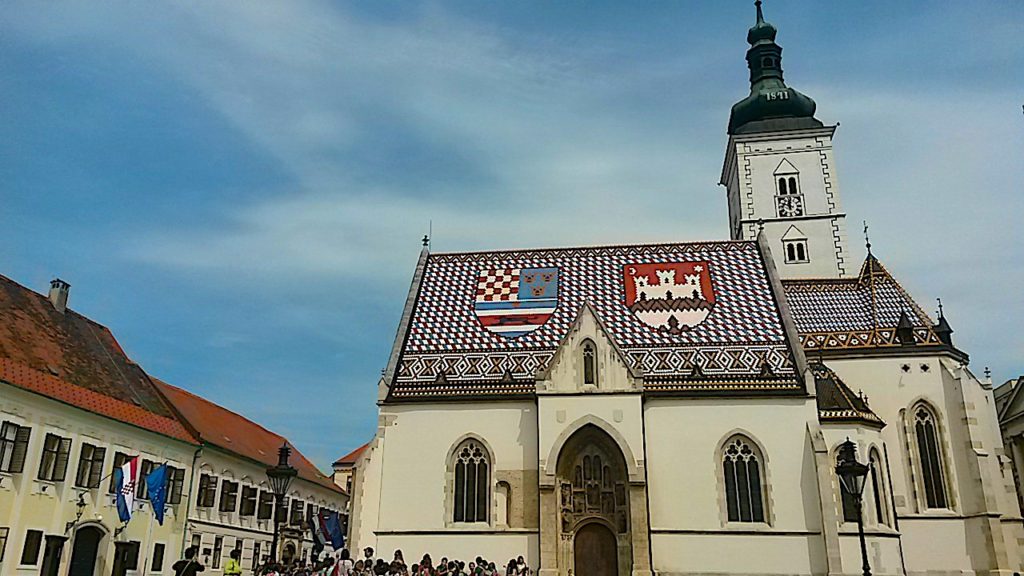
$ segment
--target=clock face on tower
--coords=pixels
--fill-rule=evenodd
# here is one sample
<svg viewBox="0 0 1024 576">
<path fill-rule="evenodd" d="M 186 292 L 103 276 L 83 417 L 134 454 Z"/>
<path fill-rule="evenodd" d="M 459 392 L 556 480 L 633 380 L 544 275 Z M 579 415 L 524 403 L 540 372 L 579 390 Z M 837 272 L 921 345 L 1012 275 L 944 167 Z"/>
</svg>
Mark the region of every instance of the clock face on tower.
<svg viewBox="0 0 1024 576">
<path fill-rule="evenodd" d="M 786 195 L 776 197 L 778 216 L 783 218 L 790 217 L 804 216 L 803 200 L 802 195 Z"/>
</svg>

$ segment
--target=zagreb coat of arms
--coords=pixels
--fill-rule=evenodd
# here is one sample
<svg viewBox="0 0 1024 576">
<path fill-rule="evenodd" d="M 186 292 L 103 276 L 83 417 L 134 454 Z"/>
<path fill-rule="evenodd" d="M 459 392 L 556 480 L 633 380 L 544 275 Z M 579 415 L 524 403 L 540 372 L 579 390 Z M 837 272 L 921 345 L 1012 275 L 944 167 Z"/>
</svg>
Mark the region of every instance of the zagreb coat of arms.
<svg viewBox="0 0 1024 576">
<path fill-rule="evenodd" d="M 475 315 L 486 330 L 508 338 L 514 338 L 535 330 L 548 321 L 558 306 L 558 268 L 554 267 L 539 268 L 508 268 L 483 270 L 479 272 L 474 307 Z"/>
<path fill-rule="evenodd" d="M 700 324 L 707 318 L 714 306 L 715 297 L 707 262 L 693 262 L 632 264 L 624 266 L 625 303 L 632 313 L 646 325 L 671 334 L 679 334 Z"/>
</svg>

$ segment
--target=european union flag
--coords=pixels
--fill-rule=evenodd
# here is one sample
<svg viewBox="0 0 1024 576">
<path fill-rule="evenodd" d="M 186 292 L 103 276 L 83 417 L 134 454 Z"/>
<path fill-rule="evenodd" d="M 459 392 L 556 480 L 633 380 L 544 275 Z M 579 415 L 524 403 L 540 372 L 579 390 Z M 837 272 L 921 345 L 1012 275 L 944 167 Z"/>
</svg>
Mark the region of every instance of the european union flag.
<svg viewBox="0 0 1024 576">
<path fill-rule="evenodd" d="M 165 507 L 167 496 L 167 474 L 168 468 L 165 463 L 155 469 L 145 477 L 145 481 L 151 505 L 157 522 L 162 526 L 164 518 Z"/>
</svg>

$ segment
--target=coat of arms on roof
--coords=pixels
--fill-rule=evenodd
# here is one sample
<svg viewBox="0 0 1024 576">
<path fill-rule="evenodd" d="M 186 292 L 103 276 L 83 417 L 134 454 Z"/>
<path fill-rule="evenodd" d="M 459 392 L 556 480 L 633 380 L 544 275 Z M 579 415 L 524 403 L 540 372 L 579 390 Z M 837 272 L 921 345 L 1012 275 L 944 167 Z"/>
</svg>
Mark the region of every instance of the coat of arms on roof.
<svg viewBox="0 0 1024 576">
<path fill-rule="evenodd" d="M 633 264 L 624 266 L 625 304 L 641 322 L 659 330 L 673 334 L 679 334 L 698 325 L 706 319 L 714 306 L 715 297 L 707 262 L 693 262 Z"/>
<path fill-rule="evenodd" d="M 551 317 L 558 305 L 558 293 L 559 271 L 556 267 L 538 268 L 505 268 L 481 270 L 478 274 L 474 308 L 480 324 L 487 330 L 508 338 L 514 338 L 533 331 L 545 324 Z"/>
</svg>

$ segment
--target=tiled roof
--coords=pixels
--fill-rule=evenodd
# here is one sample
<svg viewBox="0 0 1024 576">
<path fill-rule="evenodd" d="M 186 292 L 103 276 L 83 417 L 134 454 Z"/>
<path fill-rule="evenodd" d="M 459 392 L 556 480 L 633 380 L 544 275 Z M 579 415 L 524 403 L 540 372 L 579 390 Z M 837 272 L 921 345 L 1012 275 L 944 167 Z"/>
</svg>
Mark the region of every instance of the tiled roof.
<svg viewBox="0 0 1024 576">
<path fill-rule="evenodd" d="M 730 241 L 682 244 L 621 246 L 469 253 L 430 254 L 424 262 L 406 333 L 399 335 L 401 346 L 388 397 L 393 398 L 512 396 L 532 394 L 535 375 L 547 365 L 584 305 L 588 304 L 624 355 L 645 378 L 690 376 L 696 367 L 704 377 L 755 381 L 766 369 L 774 376 L 795 380 L 792 357 L 760 250 L 755 242 Z M 703 304 L 677 294 L 672 308 L 663 314 L 691 318 L 702 310 L 706 317 L 691 327 L 657 328 L 640 319 L 639 313 L 658 314 L 654 300 L 638 300 L 640 292 L 626 283 L 647 274 L 652 284 L 661 282 L 654 274 L 675 267 L 681 276 L 690 272 L 707 274 L 710 292 Z M 528 299 L 527 287 L 547 304 L 535 304 L 525 334 L 485 316 L 490 307 L 516 308 Z M 499 300 L 519 288 L 522 283 L 521 302 L 507 303 Z M 658 285 L 682 286 L 680 278 Z M 626 305 L 634 295 L 639 307 Z M 514 330 L 514 338 L 497 331 Z"/>
<path fill-rule="evenodd" d="M 202 441 L 227 451 L 269 466 L 277 464 L 279 448 L 286 442 L 285 438 L 264 428 L 248 419 L 206 399 L 155 378 L 155 382 L 161 391 L 199 435 Z M 332 480 L 320 472 L 304 455 L 292 445 L 290 464 L 298 470 L 300 477 L 337 492 L 342 491 Z"/>
<path fill-rule="evenodd" d="M 9 383 L 53 398 L 77 407 L 178 439 L 195 442 L 140 367 L 128 358 L 110 331 L 105 327 L 69 309 L 61 313 L 54 308 L 48 298 L 0 275 L 0 365 L 3 379 Z"/>
<path fill-rule="evenodd" d="M 368 442 L 340 458 L 333 463 L 333 467 L 342 466 L 353 465 L 357 460 L 369 446 Z"/>
<path fill-rule="evenodd" d="M 193 444 L 197 442 L 179 421 L 170 417 L 158 415 L 136 405 L 62 380 L 48 373 L 44 373 L 13 361 L 8 358 L 0 358 L 0 380 L 24 389 L 79 408 L 97 414 L 173 438 Z"/>
<path fill-rule="evenodd" d="M 870 409 L 865 398 L 853 393 L 850 389 L 831 369 L 819 362 L 813 362 L 808 365 L 814 373 L 816 388 L 816 397 L 820 421 L 858 421 L 877 426 L 884 426 L 884 422 Z"/>
<path fill-rule="evenodd" d="M 903 345 L 896 335 L 901 314 L 905 313 L 913 329 L 914 339 L 917 345 L 932 346 L 943 346 L 929 317 L 896 280 L 873 255 L 868 255 L 857 278 L 829 279 L 783 280 L 786 297 L 804 348 L 810 350 L 898 347 Z"/>
</svg>

